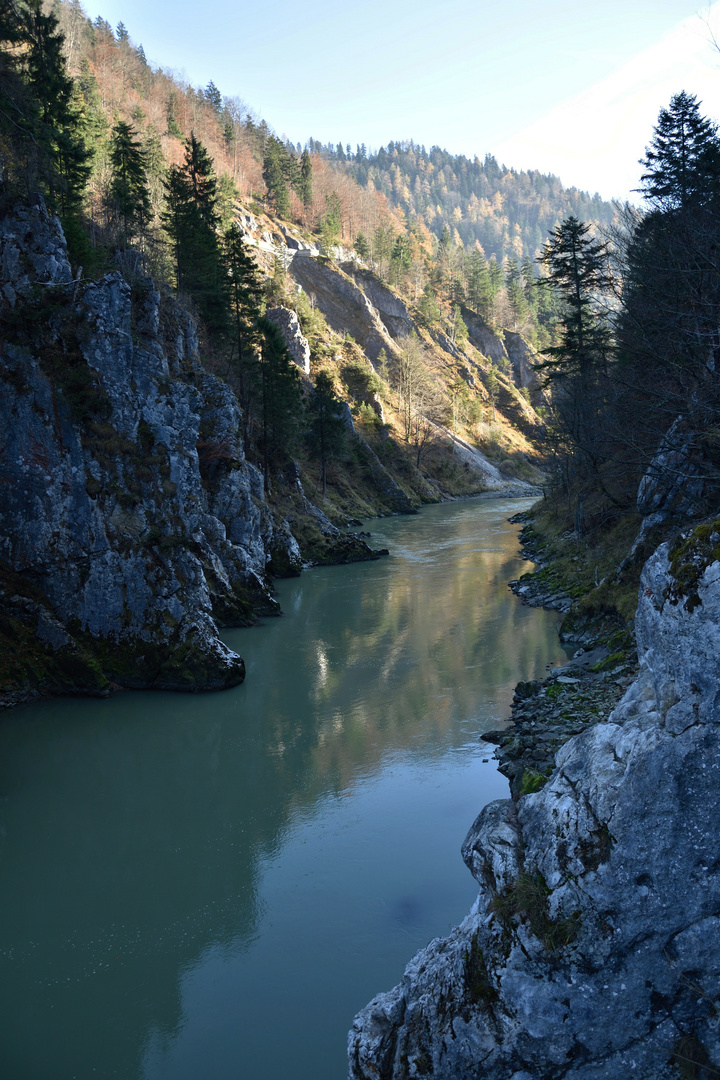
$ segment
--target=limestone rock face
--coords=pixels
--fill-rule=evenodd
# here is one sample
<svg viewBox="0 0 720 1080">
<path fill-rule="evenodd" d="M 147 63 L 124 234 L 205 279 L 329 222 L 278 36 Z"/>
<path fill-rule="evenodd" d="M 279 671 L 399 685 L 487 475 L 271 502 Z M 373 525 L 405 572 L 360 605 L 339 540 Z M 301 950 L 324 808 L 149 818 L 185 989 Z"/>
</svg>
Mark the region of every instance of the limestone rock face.
<svg viewBox="0 0 720 1080">
<path fill-rule="evenodd" d="M 269 309 L 266 314 L 268 318 L 279 327 L 283 335 L 289 352 L 294 361 L 307 376 L 310 372 L 310 348 L 307 340 L 302 333 L 296 313 L 282 306 Z"/>
<path fill-rule="evenodd" d="M 541 791 L 516 800 L 495 802 L 484 809 L 464 840 L 463 857 L 482 889 L 467 919 L 445 940 L 436 939 L 411 962 L 399 987 L 374 999 L 357 1017 L 349 1037 L 349 1076 L 355 1080 L 389 1080 L 430 1075 L 439 1080 L 550 1080 L 626 1080 L 630 1075 L 655 1080 L 676 1079 L 680 1065 L 719 1067 L 720 1029 L 716 1004 L 720 991 L 720 700 L 716 664 L 720 651 L 720 562 L 704 568 L 693 603 L 686 603 L 671 576 L 667 547 L 661 546 L 643 570 L 636 624 L 641 671 L 609 718 L 567 742 L 557 754 L 555 774 Z"/>
<path fill-rule="evenodd" d="M 293 277 L 309 296 L 314 297 L 332 329 L 339 334 L 350 334 L 359 343 L 370 360 L 375 364 L 382 350 L 392 356 L 396 348 L 393 338 L 366 293 L 349 277 L 331 266 L 309 258 L 293 260 L 290 270 Z"/>
<path fill-rule="evenodd" d="M 694 445 L 696 438 L 683 422 L 683 417 L 678 417 L 663 438 L 639 485 L 637 499 L 637 511 L 645 518 L 660 514 L 663 520 L 671 515 L 680 518 L 699 517 L 703 512 L 703 497 L 706 485 L 701 468 L 702 456 Z"/>
<path fill-rule="evenodd" d="M 3 606 L 20 631 L 31 623 L 57 669 L 82 668 L 65 682 L 72 692 L 82 690 L 88 678 L 87 657 L 94 657 L 95 690 L 108 678 L 122 685 L 194 690 L 221 688 L 243 680 L 244 662 L 218 639 L 215 621 L 241 626 L 252 620 L 256 611 L 276 608 L 265 586 L 266 553 L 279 539 L 264 502 L 261 475 L 245 459 L 240 434 L 240 411 L 231 389 L 200 368 L 193 322 L 168 299 L 164 301 L 148 279 L 137 281 L 132 309 L 130 287 L 118 272 L 90 284 L 72 282 L 60 223 L 39 206 L 19 211 L 0 222 L 2 283 L 8 329 L 0 346 L 0 586 Z"/>
</svg>

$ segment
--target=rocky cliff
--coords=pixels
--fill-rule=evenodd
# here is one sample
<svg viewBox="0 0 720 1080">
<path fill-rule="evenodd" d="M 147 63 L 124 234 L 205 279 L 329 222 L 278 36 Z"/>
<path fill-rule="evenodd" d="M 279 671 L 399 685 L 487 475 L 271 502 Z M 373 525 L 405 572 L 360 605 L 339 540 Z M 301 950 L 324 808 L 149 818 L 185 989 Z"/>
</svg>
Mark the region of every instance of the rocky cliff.
<svg viewBox="0 0 720 1080">
<path fill-rule="evenodd" d="M 261 474 L 244 456 L 239 405 L 228 386 L 202 369 L 193 320 L 136 268 L 131 285 L 117 272 L 92 282 L 73 280 L 60 223 L 39 204 L 18 209 L 0 221 L 0 316 L 4 328 L 0 348 L 0 620 L 0 696 L 7 703 L 41 692 L 105 692 L 109 684 L 184 690 L 219 689 L 242 681 L 244 663 L 218 639 L 217 625 L 245 625 L 278 608 L 269 588 L 268 571 L 299 572 L 302 554 L 286 523 L 274 516 L 265 499 Z M 344 557 L 371 555 L 363 541 L 342 536 L 319 511 L 324 543 L 358 548 Z"/>
<path fill-rule="evenodd" d="M 662 544 L 643 570 L 636 624 L 640 668 L 638 676 L 607 720 L 590 727 L 561 747 L 551 779 L 540 792 L 486 806 L 469 832 L 462 853 L 481 890 L 468 918 L 445 940 L 435 940 L 411 962 L 399 987 L 374 999 L 356 1019 L 349 1037 L 349 1076 L 354 1080 L 433 1076 L 440 1080 L 562 1078 L 585 1080 L 717 1076 L 720 1063 L 720 891 L 719 854 L 720 708 L 716 672 L 720 644 L 720 533 L 717 522 L 699 527 L 672 550 Z"/>
</svg>

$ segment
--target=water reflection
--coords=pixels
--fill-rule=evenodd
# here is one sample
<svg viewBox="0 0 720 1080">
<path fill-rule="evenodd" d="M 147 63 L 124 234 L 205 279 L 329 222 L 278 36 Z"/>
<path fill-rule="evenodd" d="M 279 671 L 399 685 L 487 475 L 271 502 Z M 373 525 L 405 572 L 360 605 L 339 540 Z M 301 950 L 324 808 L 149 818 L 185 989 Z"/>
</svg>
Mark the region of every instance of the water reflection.
<svg viewBox="0 0 720 1080">
<path fill-rule="evenodd" d="M 249 675 L 243 687 L 214 696 L 127 693 L 104 702 L 66 700 L 17 710 L 0 724 L 0 1008 L 0 1061 L 9 1080 L 100 1075 L 125 1078 L 275 1076 L 327 1080 L 341 1075 L 345 1030 L 354 1009 L 395 978 L 414 949 L 463 913 L 474 888 L 456 853 L 460 839 L 483 800 L 503 794 L 504 784 L 478 750 L 477 731 L 497 724 L 516 679 L 540 674 L 559 657 L 554 616 L 522 607 L 508 593 L 505 582 L 520 571 L 514 531 L 503 520 L 518 504 L 467 503 L 425 510 L 417 519 L 391 519 L 372 527 L 393 556 L 377 563 L 315 571 L 281 587 L 285 618 L 227 636 L 245 657 Z"/>
</svg>

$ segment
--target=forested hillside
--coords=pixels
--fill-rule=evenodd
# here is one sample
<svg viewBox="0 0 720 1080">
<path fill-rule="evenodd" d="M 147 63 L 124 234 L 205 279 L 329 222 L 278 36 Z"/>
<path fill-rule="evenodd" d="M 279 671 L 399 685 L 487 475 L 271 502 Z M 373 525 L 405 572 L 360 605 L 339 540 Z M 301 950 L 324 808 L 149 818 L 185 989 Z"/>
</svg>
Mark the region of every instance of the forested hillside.
<svg viewBox="0 0 720 1080">
<path fill-rule="evenodd" d="M 143 254 L 155 276 L 176 284 L 164 242 L 165 171 L 183 161 L 185 140 L 192 134 L 205 150 L 217 180 L 217 209 L 223 230 L 231 223 L 237 201 L 263 209 L 320 238 L 326 251 L 340 243 L 355 250 L 385 280 L 416 303 L 424 296 L 425 319 L 438 322 L 464 302 L 485 321 L 525 333 L 539 349 L 551 343 L 554 316 L 548 295 L 532 287 L 540 269 L 536 259 L 550 230 L 568 213 L 606 225 L 614 214 L 608 203 L 563 186 L 556 177 L 508 170 L 487 156 L 484 161 L 455 157 L 436 147 L 428 152 L 412 143 L 396 143 L 369 155 L 364 147 L 322 146 L 311 138 L 304 147 L 280 139 L 240 98 L 224 95 L 212 81 L 204 88 L 193 87 L 166 68 L 153 68 L 122 22 L 114 30 L 103 18 L 89 22 L 79 0 L 44 0 L 44 10 L 56 16 L 73 90 L 68 101 L 85 153 L 84 209 L 95 231 L 91 250 L 81 251 L 82 237 L 65 215 L 71 250 L 86 270 L 92 270 L 98 247 L 116 242 L 118 229 L 117 184 L 113 192 L 113 149 L 117 123 L 126 124 L 143 157 L 148 191 L 142 239 Z"/>
<path fill-rule="evenodd" d="M 569 214 L 602 225 L 610 225 L 614 216 L 614 208 L 597 194 L 591 195 L 574 188 L 565 188 L 558 177 L 534 171 L 517 171 L 500 164 L 488 153 L 483 160 L 452 154 L 434 145 L 429 151 L 411 141 L 393 142 L 369 154 L 363 144 L 354 150 L 341 144 L 322 146 L 311 139 L 310 148 L 337 163 L 364 188 L 381 192 L 393 206 L 401 210 L 408 221 L 424 223 L 439 239 L 447 226 L 454 240 L 470 250 L 478 244 L 485 255 L 502 263 L 505 257 L 536 258 L 551 229 Z"/>
<path fill-rule="evenodd" d="M 266 495 L 273 498 L 298 470 L 338 520 L 478 490 L 504 476 L 539 481 L 538 464 L 551 469 L 578 536 L 629 522 L 638 482 L 664 444 L 673 467 L 691 460 L 699 507 L 711 505 L 716 474 L 714 433 L 715 207 L 718 167 L 716 131 L 691 98 L 675 98 L 648 151 L 643 185 L 650 211 L 623 211 L 603 238 L 593 219 L 609 220 L 610 208 L 539 174 L 504 171 L 490 157 L 481 162 L 396 143 L 378 152 L 284 142 L 238 100 L 224 96 L 212 82 L 200 90 L 151 65 L 124 26 L 88 21 L 78 0 L 33 1 L 3 9 L 2 93 L 8 105 L 0 116 L 4 162 L 0 191 L 5 208 L 39 190 L 63 223 L 74 273 L 83 281 L 120 269 L 134 289 L 151 277 L 163 298 L 172 297 L 198 320 L 203 363 L 229 383 L 241 401 L 245 451 L 262 472 Z M 17 319 L 18 343 L 28 329 Z"/>
</svg>

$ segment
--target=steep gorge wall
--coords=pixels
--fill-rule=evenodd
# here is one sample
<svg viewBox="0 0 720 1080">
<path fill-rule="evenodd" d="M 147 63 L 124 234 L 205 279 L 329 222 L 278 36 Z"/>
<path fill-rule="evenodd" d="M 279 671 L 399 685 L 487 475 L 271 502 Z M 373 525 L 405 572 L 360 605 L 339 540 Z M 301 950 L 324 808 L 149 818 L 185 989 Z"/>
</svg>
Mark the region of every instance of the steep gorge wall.
<svg viewBox="0 0 720 1080">
<path fill-rule="evenodd" d="M 73 280 L 60 223 L 41 204 L 19 207 L 0 221 L 0 594 L 0 700 L 8 704 L 38 693 L 105 693 L 109 685 L 189 690 L 219 689 L 242 681 L 244 663 L 219 640 L 216 625 L 248 625 L 261 613 L 277 613 L 267 573 L 300 572 L 302 553 L 286 522 L 266 502 L 261 473 L 246 459 L 241 436 L 241 412 L 231 388 L 202 369 L 193 321 L 169 296 L 161 296 L 150 279 L 134 273 L 131 286 L 117 271 L 97 281 Z M 318 510 L 306 504 L 326 561 L 373 557 L 360 539 L 341 534 Z"/>
<path fill-rule="evenodd" d="M 705 546 L 689 544 L 681 566 L 663 544 L 643 570 L 636 624 L 641 670 L 610 717 L 569 741 L 557 754 L 555 774 L 541 791 L 512 801 L 493 802 L 483 810 L 464 841 L 463 856 L 481 889 L 469 916 L 447 939 L 434 941 L 411 961 L 400 986 L 375 998 L 357 1018 L 349 1037 L 349 1076 L 354 1080 L 394 1080 L 431 1075 L 439 1080 L 625 1080 L 632 1075 L 647 1080 L 716 1075 L 720 1061 L 720 858 L 717 838 L 720 833 L 720 697 L 717 686 L 717 659 L 720 652 L 720 564 L 717 560 L 718 533 L 712 534 L 713 555 L 707 556 L 707 527 L 698 531 Z"/>
<path fill-rule="evenodd" d="M 40 204 L 3 219 L 1 229 L 5 334 L 0 359 L 0 433 L 0 534 L 5 618 L 36 629 L 49 654 L 46 667 L 71 689 L 102 689 L 107 678 L 122 685 L 188 689 L 216 689 L 242 680 L 243 662 L 219 641 L 213 616 L 232 624 L 251 622 L 255 609 L 275 608 L 265 583 L 267 552 L 276 540 L 275 527 L 263 503 L 261 476 L 243 457 L 238 406 L 230 389 L 201 369 L 192 321 L 172 304 L 161 311 L 161 298 L 148 279 L 140 282 L 131 319 L 131 286 L 116 272 L 97 282 L 73 284 L 60 225 Z"/>
</svg>

